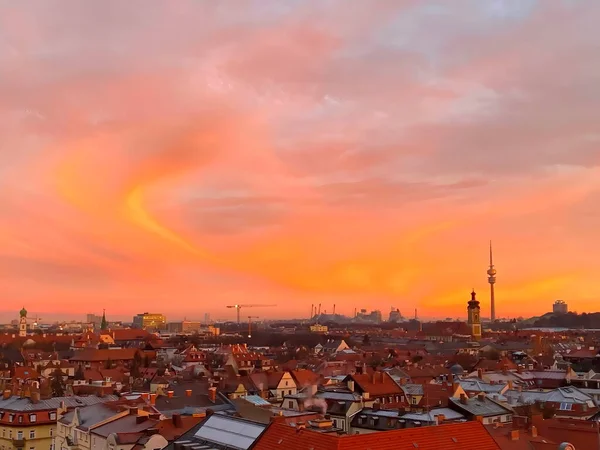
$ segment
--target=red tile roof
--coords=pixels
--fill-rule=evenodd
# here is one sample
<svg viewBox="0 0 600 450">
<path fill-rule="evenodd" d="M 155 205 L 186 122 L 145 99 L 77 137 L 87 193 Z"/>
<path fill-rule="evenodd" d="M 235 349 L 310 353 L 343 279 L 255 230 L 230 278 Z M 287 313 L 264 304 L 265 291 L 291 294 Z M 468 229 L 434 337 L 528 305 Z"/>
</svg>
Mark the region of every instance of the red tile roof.
<svg viewBox="0 0 600 450">
<path fill-rule="evenodd" d="M 352 378 L 362 391 L 363 392 L 368 392 L 372 396 L 396 394 L 402 394 L 403 392 L 396 382 L 385 372 L 376 372 L 372 374 L 357 374 L 351 375 Z"/>
<path fill-rule="evenodd" d="M 417 449 L 422 450 L 499 450 L 500 448 L 482 424 L 477 421 L 454 424 L 379 432 L 368 434 L 339 436 L 333 433 L 321 433 L 304 429 L 298 429 L 275 420 L 258 439 L 252 450 L 283 450 L 287 449 L 302 450 L 413 450 Z"/>
<path fill-rule="evenodd" d="M 318 384 L 319 380 L 320 380 L 320 376 L 312 371 L 307 369 L 301 369 L 297 370 L 294 370 L 290 373 L 296 382 L 298 388 L 302 388 L 306 386 L 314 385 Z"/>
<path fill-rule="evenodd" d="M 112 361 L 125 360 L 133 360 L 136 352 L 140 349 L 130 348 L 124 348 L 122 349 L 87 349 L 76 351 L 73 357 L 71 357 L 70 361 L 81 362 L 98 362 L 110 360 Z M 140 352 L 142 358 L 144 353 Z"/>
</svg>

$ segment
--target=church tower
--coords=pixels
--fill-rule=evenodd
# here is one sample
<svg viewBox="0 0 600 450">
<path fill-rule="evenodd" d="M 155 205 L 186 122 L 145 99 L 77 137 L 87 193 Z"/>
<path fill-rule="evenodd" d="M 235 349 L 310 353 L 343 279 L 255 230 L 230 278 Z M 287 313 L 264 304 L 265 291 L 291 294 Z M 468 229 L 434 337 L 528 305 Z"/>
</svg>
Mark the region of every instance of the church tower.
<svg viewBox="0 0 600 450">
<path fill-rule="evenodd" d="M 103 315 L 101 321 L 100 329 L 103 330 L 107 330 L 108 328 L 108 323 L 106 319 L 105 310 L 103 310 Z"/>
<path fill-rule="evenodd" d="M 27 310 L 23 307 L 21 311 L 20 310 L 19 329 L 19 336 L 24 338 L 27 334 Z"/>
<path fill-rule="evenodd" d="M 479 340 L 481 337 L 481 331 L 480 304 L 476 298 L 476 294 L 474 289 L 471 294 L 471 299 L 468 303 L 468 318 L 467 323 L 470 327 L 472 336 L 475 340 Z"/>
</svg>

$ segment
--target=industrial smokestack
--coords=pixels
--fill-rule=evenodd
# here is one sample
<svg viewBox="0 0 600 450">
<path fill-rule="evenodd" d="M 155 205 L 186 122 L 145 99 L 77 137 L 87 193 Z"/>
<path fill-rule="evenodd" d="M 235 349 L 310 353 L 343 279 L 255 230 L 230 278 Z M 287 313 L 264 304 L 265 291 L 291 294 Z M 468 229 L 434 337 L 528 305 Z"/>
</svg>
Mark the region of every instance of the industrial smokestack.
<svg viewBox="0 0 600 450">
<path fill-rule="evenodd" d="M 333 308 L 333 315 L 335 316 L 336 309 L 336 305 L 334 303 Z"/>
<path fill-rule="evenodd" d="M 311 320 L 314 316 L 314 304 L 311 304 L 311 311 L 310 318 Z"/>
<path fill-rule="evenodd" d="M 321 303 L 319 303 L 318 308 L 318 314 L 320 317 L 321 313 Z"/>
</svg>

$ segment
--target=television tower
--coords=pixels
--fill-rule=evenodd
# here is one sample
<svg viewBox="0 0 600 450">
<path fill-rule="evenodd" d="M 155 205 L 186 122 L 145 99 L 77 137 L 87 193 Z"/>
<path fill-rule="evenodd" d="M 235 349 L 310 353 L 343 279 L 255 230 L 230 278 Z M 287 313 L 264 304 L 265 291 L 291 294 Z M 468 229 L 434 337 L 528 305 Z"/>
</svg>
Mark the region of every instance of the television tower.
<svg viewBox="0 0 600 450">
<path fill-rule="evenodd" d="M 497 272 L 495 268 L 493 262 L 493 258 L 492 243 L 490 240 L 489 257 L 489 267 L 487 271 L 488 277 L 488 281 L 490 285 L 491 314 L 490 318 L 492 323 L 496 320 L 495 303 L 495 298 L 494 285 L 496 281 L 496 274 Z"/>
</svg>

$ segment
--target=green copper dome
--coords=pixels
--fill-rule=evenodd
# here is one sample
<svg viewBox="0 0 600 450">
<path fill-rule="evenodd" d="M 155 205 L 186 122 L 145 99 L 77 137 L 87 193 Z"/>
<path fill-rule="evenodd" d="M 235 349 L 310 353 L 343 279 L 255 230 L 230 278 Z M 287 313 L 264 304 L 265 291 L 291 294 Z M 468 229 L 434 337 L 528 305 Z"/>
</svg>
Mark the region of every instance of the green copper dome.
<svg viewBox="0 0 600 450">
<path fill-rule="evenodd" d="M 26 317 L 27 315 L 27 310 L 23 307 L 21 311 L 20 312 L 20 316 L 22 317 Z"/>
</svg>

